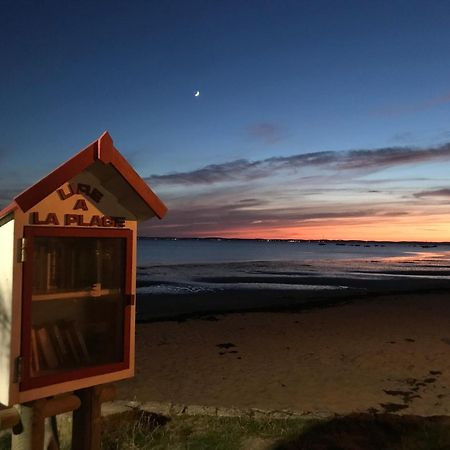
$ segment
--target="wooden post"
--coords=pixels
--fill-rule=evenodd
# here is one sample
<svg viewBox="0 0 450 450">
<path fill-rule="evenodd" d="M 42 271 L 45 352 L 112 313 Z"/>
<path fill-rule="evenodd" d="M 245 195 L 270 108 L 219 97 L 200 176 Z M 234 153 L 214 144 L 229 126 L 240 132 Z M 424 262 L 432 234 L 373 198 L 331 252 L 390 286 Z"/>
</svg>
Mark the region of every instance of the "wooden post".
<svg viewBox="0 0 450 450">
<path fill-rule="evenodd" d="M 72 450 L 100 450 L 101 444 L 101 403 L 113 400 L 116 394 L 115 386 L 111 384 L 105 384 L 75 391 L 75 394 L 81 399 L 81 407 L 75 411 L 73 415 L 72 438 Z"/>
<path fill-rule="evenodd" d="M 12 450 L 40 450 L 44 449 L 45 422 L 45 418 L 43 414 L 43 407 L 45 403 L 46 399 L 41 399 L 28 404 L 18 405 L 23 426 L 23 431 L 18 435 L 12 435 Z"/>
<path fill-rule="evenodd" d="M 16 408 L 12 407 L 13 408 L 4 409 L 0 410 L 0 431 L 13 428 L 13 432 L 15 431 L 19 431 L 21 421 L 19 412 Z"/>
<path fill-rule="evenodd" d="M 64 395 L 52 398 L 42 399 L 21 405 L 19 407 L 23 428 L 20 434 L 13 434 L 12 439 L 12 450 L 38 450 L 57 449 L 56 439 L 51 429 L 50 422 L 47 418 L 77 409 L 80 405 L 80 399 L 73 395 Z"/>
</svg>

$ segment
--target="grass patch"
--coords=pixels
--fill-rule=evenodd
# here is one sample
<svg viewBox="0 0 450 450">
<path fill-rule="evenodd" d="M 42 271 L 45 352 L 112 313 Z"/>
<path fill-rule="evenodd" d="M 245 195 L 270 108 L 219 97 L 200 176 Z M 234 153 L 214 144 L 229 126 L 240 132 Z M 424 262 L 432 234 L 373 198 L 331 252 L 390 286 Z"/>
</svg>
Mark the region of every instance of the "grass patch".
<svg viewBox="0 0 450 450">
<path fill-rule="evenodd" d="M 0 436 L 0 450 L 10 450 L 11 446 L 11 436 L 8 434 L 4 434 Z"/>
<path fill-rule="evenodd" d="M 135 418 L 130 421 L 131 415 L 125 423 L 121 414 L 121 427 L 117 426 L 115 418 L 107 419 L 104 427 L 103 446 L 105 450 L 131 449 L 180 450 L 190 449 L 195 450 L 233 450 L 244 448 L 244 444 L 253 438 L 260 438 L 270 440 L 275 440 L 293 436 L 304 428 L 309 421 L 301 419 L 271 420 L 258 420 L 243 418 L 226 418 L 202 416 L 175 416 L 169 419 L 153 414 L 142 412 L 134 412 Z"/>
<path fill-rule="evenodd" d="M 178 416 L 166 417 L 137 410 L 104 418 L 102 441 L 103 450 L 231 450 L 450 450 L 450 417 L 435 417 L 401 416 L 390 414 L 353 414 L 328 420 L 288 419 L 253 419 L 240 417 L 226 418 L 203 416 Z M 70 430 L 61 430 L 62 449 L 71 449 L 68 440 Z M 0 441 L 0 450 L 10 450 L 10 436 L 1 436 Z M 70 423 L 66 422 L 65 428 L 70 428 Z"/>
<path fill-rule="evenodd" d="M 105 424 L 105 438 L 102 447 L 107 450 L 155 449 L 160 450 L 241 450 L 255 449 L 274 450 L 450 450 L 450 417 L 442 417 L 401 416 L 392 414 L 353 414 L 328 420 L 288 419 L 273 419 L 259 420 L 247 418 L 224 418 L 200 416 L 175 416 L 169 419 L 147 413 L 134 412 L 132 417 L 120 427 L 113 424 Z"/>
</svg>

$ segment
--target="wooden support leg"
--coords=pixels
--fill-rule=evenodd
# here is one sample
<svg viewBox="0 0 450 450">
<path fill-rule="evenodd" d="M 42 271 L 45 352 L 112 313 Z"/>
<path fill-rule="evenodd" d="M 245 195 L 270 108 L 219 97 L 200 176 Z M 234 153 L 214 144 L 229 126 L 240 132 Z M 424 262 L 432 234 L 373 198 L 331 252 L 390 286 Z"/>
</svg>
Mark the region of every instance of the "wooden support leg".
<svg viewBox="0 0 450 450">
<path fill-rule="evenodd" d="M 72 443 L 72 450 L 100 450 L 101 442 L 101 403 L 113 400 L 115 396 L 115 385 L 107 384 L 84 389 L 74 392 L 81 399 L 81 407 L 73 412 Z"/>
<path fill-rule="evenodd" d="M 23 428 L 21 433 L 12 436 L 12 450 L 38 450 L 57 449 L 58 447 L 51 429 L 49 417 L 71 411 L 79 407 L 80 401 L 75 395 L 65 395 L 57 397 L 39 400 L 18 406 L 20 413 Z"/>
<path fill-rule="evenodd" d="M 29 404 L 20 405 L 19 409 L 23 426 L 23 432 L 17 435 L 12 434 L 12 450 L 44 450 L 45 422 L 45 418 L 43 411 L 46 400 L 42 399 L 43 400 L 38 400 Z"/>
<path fill-rule="evenodd" d="M 0 430 L 13 429 L 13 432 L 16 434 L 21 431 L 21 420 L 19 412 L 16 408 L 12 407 L 13 408 L 4 409 L 0 410 Z"/>
</svg>

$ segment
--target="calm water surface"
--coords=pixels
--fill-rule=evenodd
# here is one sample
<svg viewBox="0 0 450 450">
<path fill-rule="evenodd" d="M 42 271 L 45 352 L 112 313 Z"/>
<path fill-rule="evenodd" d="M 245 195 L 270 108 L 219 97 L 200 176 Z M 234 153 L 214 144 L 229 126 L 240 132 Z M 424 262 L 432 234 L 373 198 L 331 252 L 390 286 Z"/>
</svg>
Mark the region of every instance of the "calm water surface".
<svg viewBox="0 0 450 450">
<path fill-rule="evenodd" d="M 248 241 L 244 240 L 174 240 L 140 239 L 138 243 L 138 294 L 177 295 L 227 291 L 231 290 L 298 291 L 317 290 L 323 292 L 350 289 L 367 292 L 441 288 L 450 285 L 450 246 L 406 243 L 398 244 L 385 243 L 331 242 Z"/>
<path fill-rule="evenodd" d="M 174 240 L 140 239 L 138 243 L 138 265 L 143 266 L 151 264 L 169 265 L 174 264 L 201 264 L 252 261 L 294 261 L 317 260 L 340 260 L 360 258 L 414 257 L 414 255 L 433 255 L 437 253 L 445 255 L 450 252 L 450 245 L 413 244 L 407 243 L 402 244 L 382 243 L 328 243 L 288 241 L 234 240 Z"/>
</svg>

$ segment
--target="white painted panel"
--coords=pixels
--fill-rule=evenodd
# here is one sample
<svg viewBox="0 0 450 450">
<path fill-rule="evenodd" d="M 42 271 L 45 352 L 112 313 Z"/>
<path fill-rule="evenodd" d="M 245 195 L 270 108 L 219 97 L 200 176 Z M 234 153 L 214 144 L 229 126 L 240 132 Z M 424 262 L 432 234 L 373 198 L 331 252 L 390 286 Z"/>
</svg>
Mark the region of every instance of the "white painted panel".
<svg viewBox="0 0 450 450">
<path fill-rule="evenodd" d="M 11 330 L 12 306 L 12 295 L 14 251 L 14 219 L 0 226 L 0 403 L 9 405 L 10 375 Z"/>
</svg>

